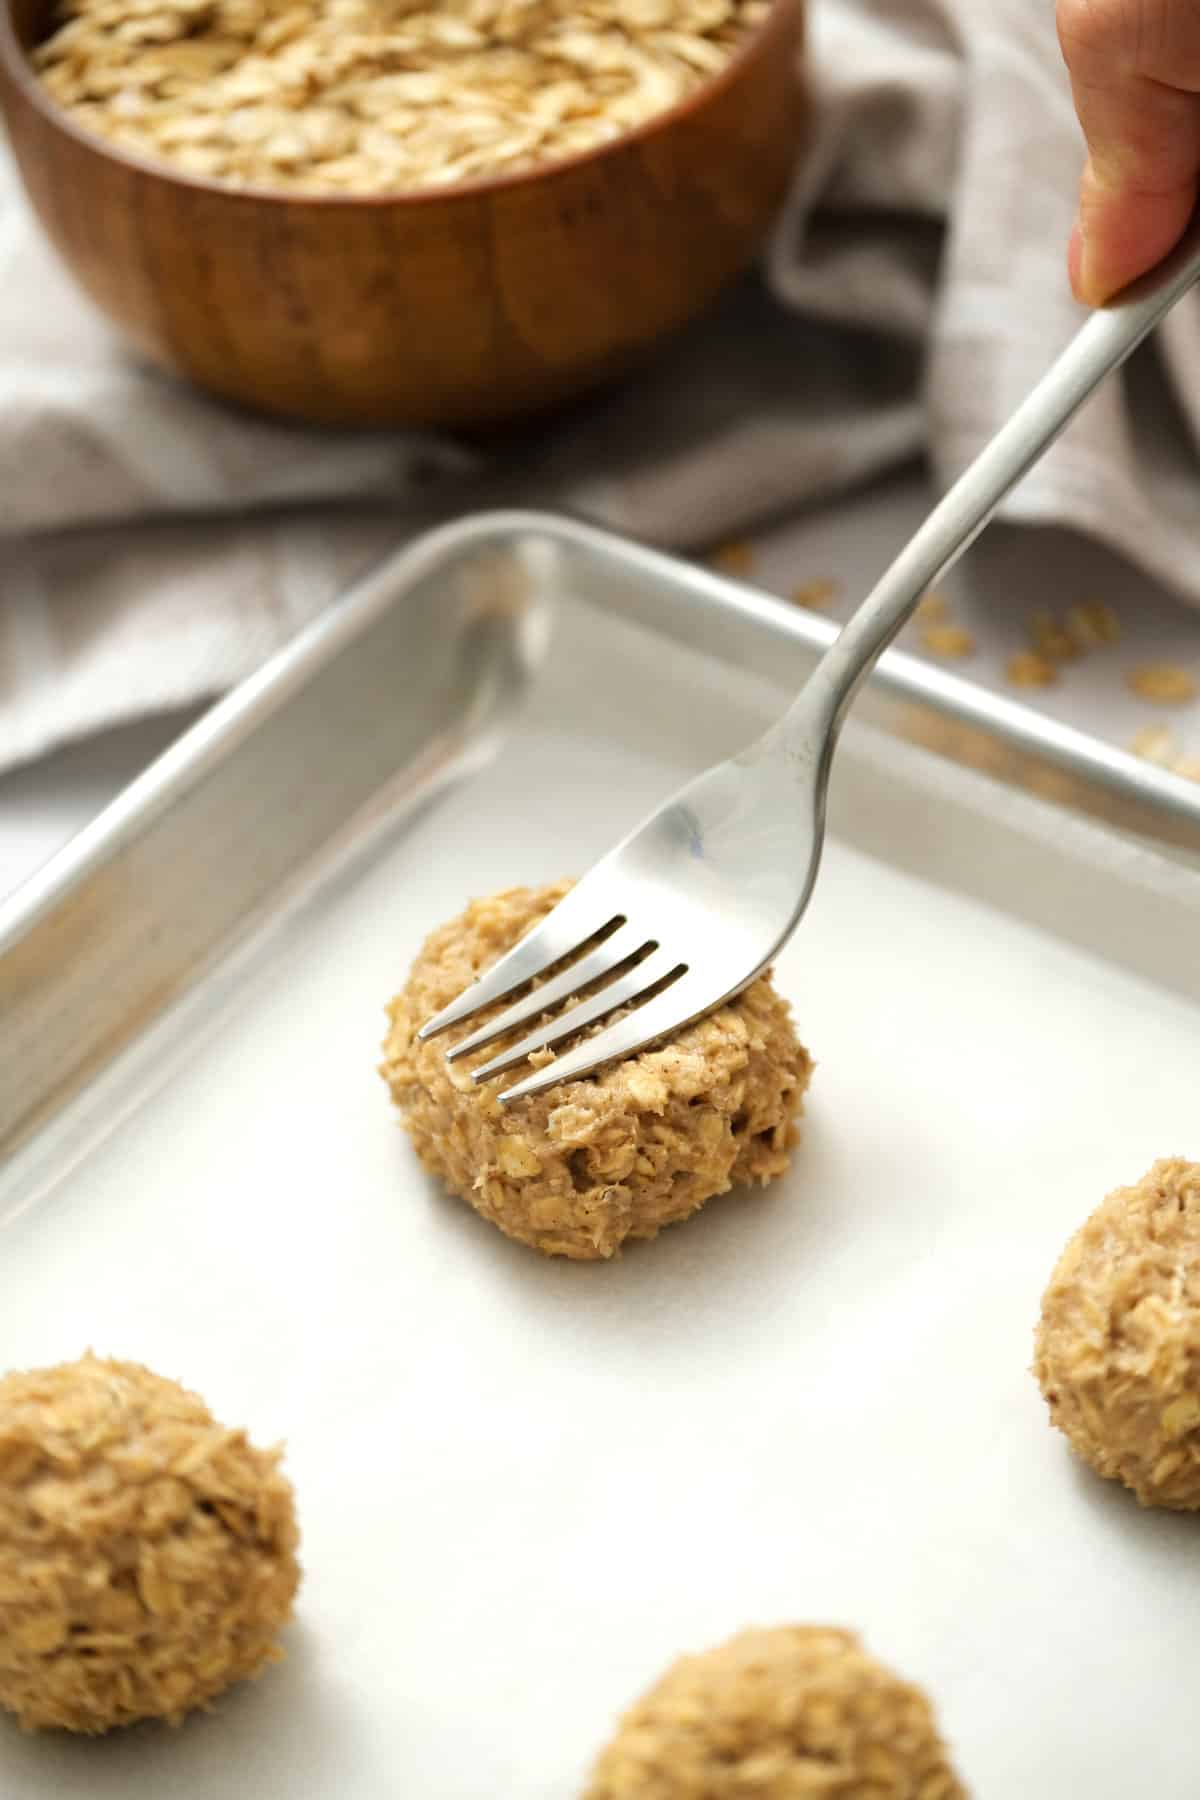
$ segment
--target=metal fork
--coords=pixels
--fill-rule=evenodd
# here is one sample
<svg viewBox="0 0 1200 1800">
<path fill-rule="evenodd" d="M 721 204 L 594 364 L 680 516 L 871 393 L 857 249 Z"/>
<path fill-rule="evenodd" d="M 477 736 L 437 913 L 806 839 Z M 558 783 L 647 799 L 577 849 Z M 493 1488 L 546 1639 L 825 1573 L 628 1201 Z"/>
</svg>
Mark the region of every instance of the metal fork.
<svg viewBox="0 0 1200 1800">
<path fill-rule="evenodd" d="M 692 781 L 595 865 L 529 934 L 419 1031 L 423 1040 L 445 1031 L 532 983 L 541 983 L 448 1050 L 453 1062 L 536 1020 L 531 1030 L 472 1072 L 481 1083 L 619 1012 L 618 1017 L 499 1095 L 505 1104 L 622 1059 L 721 1006 L 765 970 L 794 932 L 813 892 L 822 849 L 829 770 L 840 727 L 860 684 L 924 595 L 980 533 L 1005 495 L 1050 445 L 1104 378 L 1118 367 L 1200 275 L 1200 221 L 1177 251 L 1155 272 L 1091 315 L 1025 401 L 943 498 L 842 630 L 789 710 L 758 742 Z M 552 1009 L 575 996 L 577 1003 L 553 1015 Z"/>
</svg>

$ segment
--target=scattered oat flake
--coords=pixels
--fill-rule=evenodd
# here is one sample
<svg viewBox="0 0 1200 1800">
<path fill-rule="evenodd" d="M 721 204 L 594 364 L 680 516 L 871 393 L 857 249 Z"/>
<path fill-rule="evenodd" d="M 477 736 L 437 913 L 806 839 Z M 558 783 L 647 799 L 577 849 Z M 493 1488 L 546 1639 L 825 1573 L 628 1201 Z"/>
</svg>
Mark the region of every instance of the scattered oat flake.
<svg viewBox="0 0 1200 1800">
<path fill-rule="evenodd" d="M 1009 661 L 1006 668 L 1006 677 L 1013 686 L 1024 688 L 1045 688 L 1055 685 L 1060 678 L 1054 663 L 1032 651 L 1016 653 Z"/>
<path fill-rule="evenodd" d="M 743 540 L 733 540 L 719 546 L 713 550 L 709 558 L 710 564 L 717 571 L 733 575 L 745 575 L 751 572 L 754 562 L 754 553 L 752 545 Z"/>
<path fill-rule="evenodd" d="M 976 640 L 968 630 L 961 626 L 950 624 L 931 624 L 921 632 L 921 643 L 932 654 L 946 660 L 957 660 L 971 656 L 976 648 Z"/>
<path fill-rule="evenodd" d="M 1177 756 L 1177 748 L 1168 728 L 1158 723 L 1141 728 L 1131 741 L 1130 748 L 1139 757 L 1164 767 L 1174 766 Z"/>
<path fill-rule="evenodd" d="M 1185 669 L 1173 663 L 1142 665 L 1130 671 L 1126 679 L 1130 690 L 1143 699 L 1164 705 L 1185 704 L 1197 698 L 1200 691 L 1196 679 Z"/>
<path fill-rule="evenodd" d="M 1122 635 L 1121 622 L 1114 608 L 1106 602 L 1095 600 L 1087 600 L 1076 603 L 1066 610 L 1065 628 L 1080 649 L 1088 649 L 1118 642 Z"/>
<path fill-rule="evenodd" d="M 931 589 L 924 594 L 918 603 L 914 615 L 915 619 L 921 623 L 935 624 L 946 620 L 948 616 L 948 604 L 944 595 L 938 590 Z"/>
<path fill-rule="evenodd" d="M 1080 646 L 1072 635 L 1061 626 L 1053 614 L 1047 610 L 1033 613 L 1029 623 L 1029 636 L 1031 648 L 1035 654 L 1051 662 L 1074 661 L 1081 653 Z"/>
<path fill-rule="evenodd" d="M 826 579 L 816 579 L 800 585 L 793 589 L 790 598 L 794 604 L 814 610 L 819 610 L 828 605 L 838 594 L 839 588 L 836 582 Z"/>
</svg>

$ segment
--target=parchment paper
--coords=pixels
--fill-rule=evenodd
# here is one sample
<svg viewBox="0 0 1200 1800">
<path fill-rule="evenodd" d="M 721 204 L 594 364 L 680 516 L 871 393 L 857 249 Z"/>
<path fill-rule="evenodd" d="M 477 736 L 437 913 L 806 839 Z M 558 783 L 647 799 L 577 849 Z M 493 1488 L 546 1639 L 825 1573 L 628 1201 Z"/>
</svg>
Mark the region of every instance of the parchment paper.
<svg viewBox="0 0 1200 1800">
<path fill-rule="evenodd" d="M 660 684 L 654 645 L 635 630 L 580 614 L 565 625 L 542 687 L 498 763 L 435 810 L 301 935 L 182 1072 L 49 1199 L 0 1233 L 0 1348 L 7 1367 L 100 1352 L 138 1358 L 204 1392 L 220 1418 L 289 1444 L 308 1570 L 286 1664 L 175 1733 L 149 1727 L 97 1742 L 31 1739 L 0 1725 L 0 1789 L 8 1800 L 311 1800 L 568 1800 L 622 1709 L 681 1651 L 713 1644 L 750 1622 L 833 1621 L 857 1627 L 878 1654 L 929 1688 L 976 1800 L 1194 1796 L 1195 1684 L 1200 1624 L 1197 1521 L 1148 1513 L 1074 1464 L 1026 1368 L 1040 1292 L 1063 1241 L 1104 1193 L 1166 1153 L 1196 1154 L 1197 989 L 1194 878 L 1133 851 L 1008 799 L 981 815 L 979 780 L 951 771 L 933 792 L 926 757 L 848 740 L 833 814 L 837 829 L 812 910 L 777 971 L 819 1065 L 795 1170 L 772 1191 L 734 1195 L 609 1266 L 542 1261 L 438 1194 L 419 1172 L 372 1068 L 386 1000 L 427 930 L 476 892 L 580 868 L 681 778 L 758 728 L 765 696 L 700 659 L 673 654 L 671 687 Z M 1088 949 L 1061 941 L 1075 907 Z"/>
</svg>

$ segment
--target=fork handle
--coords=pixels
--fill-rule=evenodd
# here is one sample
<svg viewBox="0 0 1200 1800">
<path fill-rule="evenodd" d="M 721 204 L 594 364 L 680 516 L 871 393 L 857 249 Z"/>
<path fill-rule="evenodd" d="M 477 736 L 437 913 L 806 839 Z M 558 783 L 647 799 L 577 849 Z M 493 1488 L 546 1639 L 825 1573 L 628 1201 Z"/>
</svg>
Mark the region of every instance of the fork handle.
<svg viewBox="0 0 1200 1800">
<path fill-rule="evenodd" d="M 983 529 L 1002 500 L 1048 448 L 1108 374 L 1118 368 L 1161 319 L 1200 278 L 1200 212 L 1176 250 L 1154 270 L 1089 318 L 1021 405 L 951 487 L 845 625 L 776 730 L 791 752 L 807 759 L 815 754 L 826 767 L 838 729 L 862 681 L 914 611 L 922 595 L 949 569 Z"/>
</svg>

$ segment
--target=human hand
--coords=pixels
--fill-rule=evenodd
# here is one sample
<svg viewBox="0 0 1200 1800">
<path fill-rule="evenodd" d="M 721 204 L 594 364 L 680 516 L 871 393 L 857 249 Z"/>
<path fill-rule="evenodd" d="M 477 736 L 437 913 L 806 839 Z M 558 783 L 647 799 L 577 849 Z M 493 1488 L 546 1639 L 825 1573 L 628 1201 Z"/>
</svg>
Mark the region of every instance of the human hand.
<svg viewBox="0 0 1200 1800">
<path fill-rule="evenodd" d="M 1077 220 L 1067 259 L 1076 298 L 1095 306 L 1159 262 L 1178 241 L 1191 215 L 1200 185 L 1200 0 L 1057 0 L 1058 33 L 1088 151 Z"/>
</svg>

